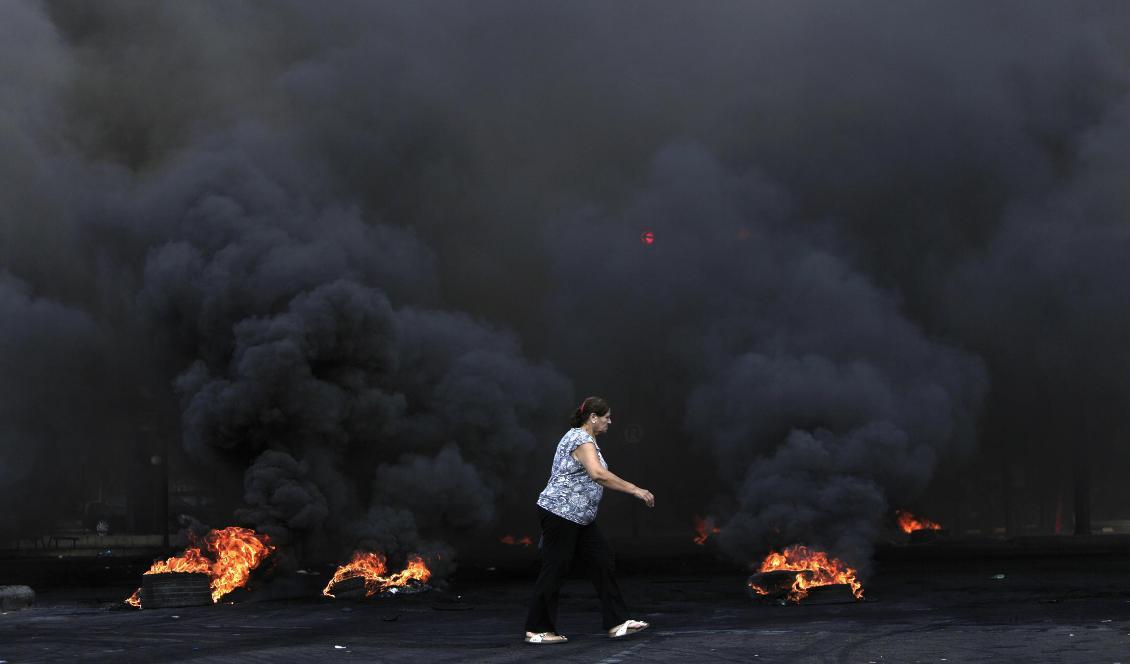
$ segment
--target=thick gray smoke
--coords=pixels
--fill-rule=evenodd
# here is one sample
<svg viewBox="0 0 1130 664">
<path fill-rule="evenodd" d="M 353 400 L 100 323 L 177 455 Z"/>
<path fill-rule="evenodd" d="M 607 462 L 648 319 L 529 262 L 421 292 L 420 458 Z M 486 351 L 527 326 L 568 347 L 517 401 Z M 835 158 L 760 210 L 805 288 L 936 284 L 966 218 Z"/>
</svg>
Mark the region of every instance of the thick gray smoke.
<svg viewBox="0 0 1130 664">
<path fill-rule="evenodd" d="M 926 487 L 940 458 L 969 451 L 975 440 L 975 422 L 988 380 L 978 360 L 930 339 L 900 313 L 898 303 L 836 254 L 835 241 L 790 222 L 792 209 L 782 191 L 757 172 L 731 174 L 699 146 L 674 145 L 657 156 L 649 181 L 614 213 L 585 213 L 570 232 L 585 237 L 597 236 L 601 227 L 650 228 L 658 239 L 650 252 L 611 242 L 592 252 L 589 270 L 574 275 L 558 309 L 566 312 L 582 308 L 589 293 L 602 293 L 596 318 L 613 322 L 620 302 L 645 302 L 631 328 L 616 328 L 617 337 L 595 354 L 610 364 L 622 347 L 641 342 L 668 364 L 659 375 L 677 374 L 691 387 L 685 397 L 685 430 L 718 460 L 717 475 L 735 490 L 732 517 L 723 530 L 723 544 L 736 558 L 750 560 L 769 548 L 801 543 L 822 547 L 862 565 L 890 507 L 914 498 Z M 568 254 L 558 264 L 563 277 L 577 266 Z"/>
<path fill-rule="evenodd" d="M 219 496 L 231 496 L 242 468 L 243 505 L 235 515 L 301 555 L 330 559 L 349 547 L 379 542 L 388 554 L 448 552 L 441 542 L 424 540 L 418 529 L 439 539 L 493 524 L 495 503 L 505 480 L 501 471 L 523 458 L 569 396 L 569 383 L 550 367 L 525 360 L 515 338 L 465 314 L 442 311 L 432 254 L 411 231 L 366 218 L 349 196 L 337 195 L 323 168 L 284 132 L 254 120 L 202 133 L 143 171 L 130 171 L 112 160 L 38 157 L 40 168 L 74 178 L 77 193 L 60 214 L 73 228 L 49 228 L 85 237 L 85 246 L 69 247 L 84 264 L 74 265 L 44 251 L 33 257 L 18 253 L 36 249 L 35 220 L 20 220 L 9 229 L 12 250 L 2 285 L 6 318 L 5 370 L 5 488 L 48 496 L 58 477 L 109 451 L 119 458 L 95 465 L 108 483 L 129 476 L 114 436 L 119 422 L 129 431 L 126 408 L 154 407 L 132 391 L 157 385 L 159 400 L 177 400 L 186 458 L 217 478 Z M 66 487 L 30 519 L 73 511 L 68 502 L 90 491 L 90 486 Z M 105 389 L 131 380 L 107 369 L 126 357 L 139 378 L 119 400 Z M 15 138 L 46 140 L 29 119 Z M 91 269 L 94 282 L 72 286 L 67 277 Z M 443 492 L 421 493 L 420 486 L 443 487 Z M 49 416 L 52 409 L 66 410 L 65 419 Z M 85 442 L 89 454 L 74 454 Z"/>
<path fill-rule="evenodd" d="M 433 533 L 457 532 L 493 523 L 494 488 L 504 481 L 495 471 L 528 452 L 537 438 L 527 429 L 545 422 L 553 404 L 565 400 L 568 386 L 552 369 L 529 364 L 511 339 L 464 315 L 393 305 L 393 301 L 427 302 L 431 298 L 430 254 L 408 233 L 363 223 L 354 210 L 320 210 L 290 195 L 301 185 L 279 186 L 256 169 L 244 170 L 245 159 L 203 158 L 204 162 L 227 170 L 219 181 L 202 174 L 208 194 L 195 205 L 183 205 L 183 197 L 167 191 L 153 200 L 176 200 L 194 222 L 171 229 L 162 245 L 148 252 L 139 303 L 158 326 L 169 320 L 188 324 L 179 330 L 195 361 L 175 379 L 182 400 L 185 448 L 197 459 L 258 460 L 247 469 L 245 500 L 254 507 L 244 513 L 285 543 L 298 531 L 310 542 L 342 541 L 368 504 L 404 508 Z M 200 186 L 194 175 L 215 170 L 192 166 L 189 174 L 170 173 L 171 182 Z M 417 542 L 416 534 L 401 533 L 401 541 Z M 478 465 L 463 461 L 459 446 Z M 420 493 L 443 484 L 445 492 Z"/>
<path fill-rule="evenodd" d="M 656 491 L 662 506 L 643 523 L 655 529 L 682 528 L 709 502 L 727 521 L 722 544 L 743 563 L 792 542 L 822 546 L 861 565 L 888 509 L 913 503 L 943 467 L 981 453 L 999 459 L 1024 448 L 1033 475 L 1051 483 L 1077 449 L 1116 454 L 1115 433 L 1130 426 L 1118 404 L 1130 397 L 1123 341 L 1130 333 L 1124 176 L 1130 18 L 1120 3 L 707 3 L 424 3 L 406 3 L 57 3 L 3 5 L 0 115 L 0 222 L 2 407 L 0 493 L 37 496 L 47 519 L 128 476 L 156 439 L 183 440 L 186 459 L 251 521 L 310 556 L 362 542 L 400 552 L 433 547 L 528 511 L 571 397 L 570 385 L 611 398 L 617 420 L 605 451 L 614 468 Z M 643 424 L 643 443 L 623 448 L 615 426 Z M 627 510 L 610 498 L 605 518 L 622 524 Z"/>
<path fill-rule="evenodd" d="M 246 487 L 244 498 L 248 506 L 235 513 L 242 521 L 255 524 L 258 530 L 268 535 L 275 544 L 282 545 L 289 544 L 292 532 L 318 532 L 329 516 L 328 501 L 316 482 L 311 480 L 309 465 L 298 461 L 284 451 L 268 450 L 257 458 L 246 474 Z"/>
</svg>

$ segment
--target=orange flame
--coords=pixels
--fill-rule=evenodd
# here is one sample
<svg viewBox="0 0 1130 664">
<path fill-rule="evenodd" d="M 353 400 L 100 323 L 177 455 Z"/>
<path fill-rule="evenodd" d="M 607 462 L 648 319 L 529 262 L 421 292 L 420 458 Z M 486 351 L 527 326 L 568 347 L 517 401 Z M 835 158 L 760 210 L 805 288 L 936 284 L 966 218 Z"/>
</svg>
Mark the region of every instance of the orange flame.
<svg viewBox="0 0 1130 664">
<path fill-rule="evenodd" d="M 212 568 L 212 562 L 203 556 L 199 548 L 193 547 L 185 550 L 182 557 L 171 557 L 164 561 L 156 560 L 145 574 L 170 573 L 210 573 Z"/>
<path fill-rule="evenodd" d="M 269 545 L 267 536 L 258 534 L 253 530 L 236 527 L 230 527 L 217 531 L 211 531 L 207 538 L 207 548 L 215 555 L 216 560 L 211 569 L 212 578 L 211 587 L 213 603 L 218 602 L 221 597 L 246 584 L 252 570 L 258 567 L 267 556 L 274 551 L 274 547 Z"/>
<path fill-rule="evenodd" d="M 524 536 L 520 539 L 516 539 L 513 535 L 508 534 L 499 539 L 500 542 L 507 545 L 519 545 L 528 547 L 532 545 L 533 543 L 532 539 L 528 536 Z"/>
<path fill-rule="evenodd" d="M 386 576 L 387 569 L 386 560 L 382 554 L 374 552 L 356 552 L 349 563 L 338 568 L 333 577 L 323 590 L 323 596 L 334 597 L 331 591 L 336 584 L 345 580 L 358 577 L 364 578 L 367 597 L 391 588 L 407 586 L 413 580 L 424 584 L 431 578 L 431 572 L 422 558 L 414 554 L 408 557 L 406 569 Z"/>
<path fill-rule="evenodd" d="M 407 561 L 405 569 L 388 577 L 385 583 L 385 587 L 399 587 L 406 586 L 410 581 L 414 580 L 423 583 L 427 582 L 431 576 L 431 572 L 426 565 L 423 559 L 418 556 L 411 556 Z"/>
<path fill-rule="evenodd" d="M 935 522 L 912 514 L 903 510 L 896 510 L 896 514 L 899 525 L 903 532 L 908 534 L 914 531 L 923 530 L 941 530 L 942 526 Z"/>
<path fill-rule="evenodd" d="M 713 517 L 707 517 L 704 519 L 696 515 L 694 517 L 694 528 L 697 534 L 693 541 L 698 545 L 704 545 L 710 535 L 721 533 L 721 529 L 715 526 Z"/>
<path fill-rule="evenodd" d="M 221 597 L 246 584 L 252 570 L 256 569 L 276 548 L 269 544 L 269 538 L 252 530 L 238 527 L 230 527 L 220 530 L 212 530 L 205 537 L 205 547 L 215 557 L 214 561 L 204 556 L 199 547 L 189 547 L 181 556 L 155 561 L 145 575 L 164 573 L 202 573 L 210 575 L 211 600 L 216 603 Z M 140 608 L 140 588 L 124 601 L 129 605 Z"/>
<path fill-rule="evenodd" d="M 856 599 L 862 599 L 863 593 L 862 585 L 856 578 L 856 571 L 838 559 L 828 557 L 826 553 L 818 551 L 810 551 L 803 544 L 786 548 L 782 553 L 772 552 L 765 558 L 758 572 L 786 571 L 808 572 L 812 574 L 797 574 L 788 597 L 789 601 L 798 602 L 806 596 L 809 588 L 828 585 L 841 584 L 849 585 Z M 767 590 L 751 583 L 749 588 L 761 595 L 768 595 Z"/>
</svg>

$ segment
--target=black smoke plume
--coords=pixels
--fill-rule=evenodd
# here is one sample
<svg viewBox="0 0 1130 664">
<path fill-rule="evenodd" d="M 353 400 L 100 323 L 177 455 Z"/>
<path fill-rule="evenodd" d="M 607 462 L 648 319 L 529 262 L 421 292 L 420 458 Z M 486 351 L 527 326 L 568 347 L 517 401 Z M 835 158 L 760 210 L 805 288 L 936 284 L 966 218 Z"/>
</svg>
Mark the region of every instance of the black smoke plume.
<svg viewBox="0 0 1130 664">
<path fill-rule="evenodd" d="M 146 466 L 159 440 L 246 518 L 312 555 L 366 541 L 397 551 L 432 546 L 529 510 L 573 391 L 610 397 L 617 420 L 605 451 L 614 468 L 657 492 L 661 507 L 642 521 L 610 497 L 605 519 L 662 530 L 684 527 L 708 500 L 729 518 L 721 541 L 733 557 L 748 563 L 775 546 L 806 542 L 863 564 L 886 511 L 936 489 L 949 498 L 966 488 L 932 486 L 938 470 L 1010 460 L 1050 487 L 1066 466 L 1117 486 L 1093 458 L 1124 459 L 1128 303 L 1124 190 L 1129 17 L 1121 3 L 711 3 L 334 3 L 63 3 L 3 5 L 0 190 L 0 363 L 0 493 L 42 508 L 0 518 L 8 534 L 60 517 Z M 619 443 L 617 426 L 642 423 L 642 443 Z"/>
</svg>

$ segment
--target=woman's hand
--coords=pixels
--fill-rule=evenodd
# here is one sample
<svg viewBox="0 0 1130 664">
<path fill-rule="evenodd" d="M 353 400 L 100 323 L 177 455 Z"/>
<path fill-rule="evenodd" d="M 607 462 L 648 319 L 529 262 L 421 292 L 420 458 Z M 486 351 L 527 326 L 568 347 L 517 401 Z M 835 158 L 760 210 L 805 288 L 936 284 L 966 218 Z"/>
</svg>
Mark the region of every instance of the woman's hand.
<svg viewBox="0 0 1130 664">
<path fill-rule="evenodd" d="M 644 502 L 649 508 L 654 507 L 655 501 L 654 496 L 650 491 L 641 488 L 637 488 L 633 495 Z"/>
</svg>

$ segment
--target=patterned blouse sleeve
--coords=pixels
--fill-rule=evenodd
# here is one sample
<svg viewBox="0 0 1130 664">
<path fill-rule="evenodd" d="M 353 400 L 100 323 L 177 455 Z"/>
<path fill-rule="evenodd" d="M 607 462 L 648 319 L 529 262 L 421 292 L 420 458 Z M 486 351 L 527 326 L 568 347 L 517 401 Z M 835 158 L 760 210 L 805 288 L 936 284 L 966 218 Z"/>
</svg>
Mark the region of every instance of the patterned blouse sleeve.
<svg viewBox="0 0 1130 664">
<path fill-rule="evenodd" d="M 581 445 L 587 443 L 593 443 L 595 446 L 595 439 L 590 435 L 582 431 L 575 431 L 570 440 L 568 446 L 568 451 L 570 454 L 574 451 Z"/>
</svg>

